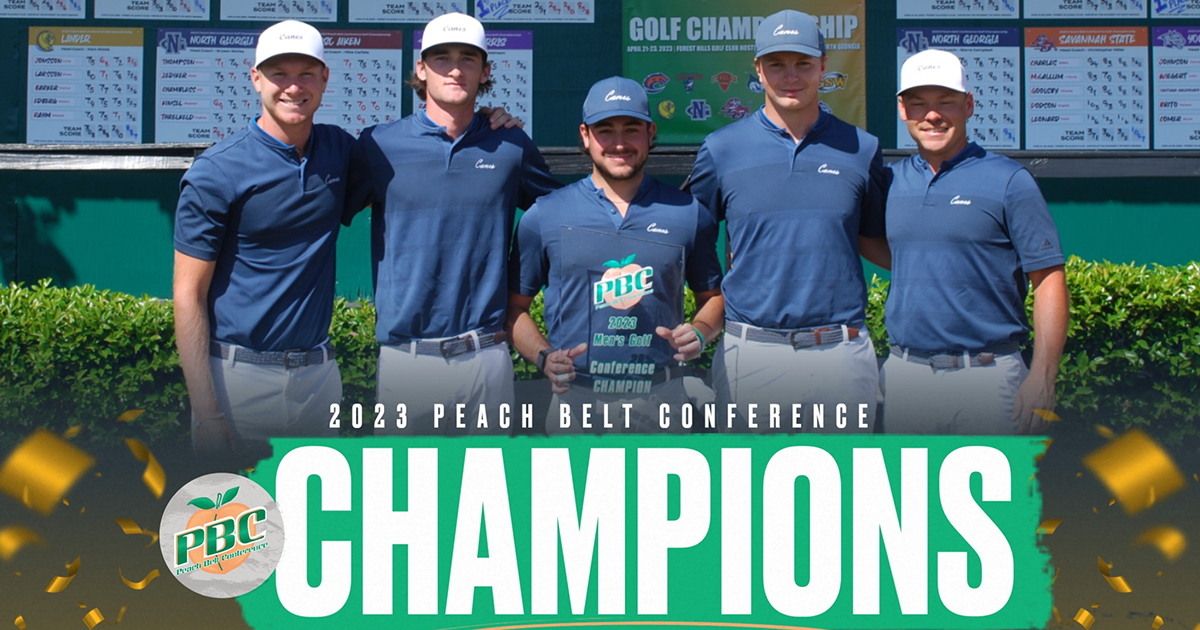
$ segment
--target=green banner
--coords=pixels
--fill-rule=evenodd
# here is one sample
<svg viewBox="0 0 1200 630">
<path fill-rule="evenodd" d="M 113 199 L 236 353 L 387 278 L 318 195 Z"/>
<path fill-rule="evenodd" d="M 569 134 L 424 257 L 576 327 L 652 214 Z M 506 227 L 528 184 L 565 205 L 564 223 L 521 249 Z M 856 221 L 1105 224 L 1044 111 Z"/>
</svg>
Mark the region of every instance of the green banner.
<svg viewBox="0 0 1200 630">
<path fill-rule="evenodd" d="M 1043 628 L 1051 609 L 1049 557 L 1036 543 L 1041 503 L 1033 461 L 1046 444 L 1037 438 L 965 438 L 920 436 L 707 435 L 591 436 L 544 438 L 378 438 L 363 440 L 276 440 L 274 458 L 261 463 L 251 477 L 274 496 L 283 518 L 284 552 L 273 577 L 240 600 L 246 621 L 254 628 L 471 628 L 639 625 L 854 628 Z"/>
<path fill-rule="evenodd" d="M 815 16 L 826 38 L 828 64 L 820 90 L 823 104 L 842 120 L 866 128 L 866 96 L 865 3 L 839 0 L 767 0 L 751 3 L 734 0 L 623 0 L 623 75 L 641 82 L 649 94 L 652 113 L 658 126 L 658 144 L 699 144 L 712 131 L 755 112 L 763 103 L 763 89 L 754 68 L 754 29 L 763 18 L 782 9 L 796 9 Z"/>
</svg>

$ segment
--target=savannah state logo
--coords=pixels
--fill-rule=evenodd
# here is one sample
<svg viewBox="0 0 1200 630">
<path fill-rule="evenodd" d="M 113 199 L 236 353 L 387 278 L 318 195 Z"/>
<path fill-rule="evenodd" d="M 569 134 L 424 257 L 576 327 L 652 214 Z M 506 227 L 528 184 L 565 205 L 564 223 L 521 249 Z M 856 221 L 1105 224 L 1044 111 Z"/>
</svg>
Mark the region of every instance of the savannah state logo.
<svg viewBox="0 0 1200 630">
<path fill-rule="evenodd" d="M 599 281 L 593 283 L 593 305 L 595 310 L 611 307 L 620 310 L 628 310 L 640 302 L 643 297 L 653 293 L 653 276 L 654 272 L 652 267 L 643 267 L 634 263 L 636 254 L 632 254 L 619 261 L 611 260 L 604 263 L 606 270 Z"/>
</svg>

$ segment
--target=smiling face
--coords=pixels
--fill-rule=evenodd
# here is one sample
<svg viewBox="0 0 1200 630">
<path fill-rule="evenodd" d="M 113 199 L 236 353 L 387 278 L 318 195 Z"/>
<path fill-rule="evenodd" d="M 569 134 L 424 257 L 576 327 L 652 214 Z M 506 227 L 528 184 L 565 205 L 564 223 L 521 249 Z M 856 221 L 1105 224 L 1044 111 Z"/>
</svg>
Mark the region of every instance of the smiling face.
<svg viewBox="0 0 1200 630">
<path fill-rule="evenodd" d="M 774 52 L 755 59 L 755 67 L 765 92 L 767 108 L 781 114 L 788 113 L 813 113 L 819 109 L 819 88 L 826 69 L 826 57 L 815 57 L 795 52 Z"/>
<path fill-rule="evenodd" d="M 909 132 L 917 144 L 921 155 L 926 161 L 937 165 L 961 152 L 969 144 L 966 126 L 967 120 L 973 115 L 974 107 L 973 95 L 938 86 L 924 86 L 908 89 L 898 97 L 898 105 L 901 118 L 906 121 Z"/>
<path fill-rule="evenodd" d="M 490 78 L 490 65 L 485 60 L 483 52 L 474 46 L 462 44 L 447 44 L 434 47 L 427 51 L 417 63 L 416 77 L 425 83 L 426 99 L 442 106 L 469 106 L 472 110 L 481 86 Z"/>
<path fill-rule="evenodd" d="M 630 116 L 615 116 L 597 122 L 591 125 L 580 125 L 580 133 L 583 144 L 594 165 L 595 172 L 608 181 L 619 181 L 631 179 L 640 174 L 648 158 L 651 141 L 656 130 L 655 124 Z"/>
<path fill-rule="evenodd" d="M 291 130 L 303 126 L 311 126 L 315 113 L 319 107 L 328 81 L 329 71 L 325 65 L 312 57 L 296 54 L 286 54 L 269 59 L 250 71 L 252 82 L 262 101 L 263 114 L 259 122 L 264 130 L 275 135 L 274 131 Z"/>
</svg>

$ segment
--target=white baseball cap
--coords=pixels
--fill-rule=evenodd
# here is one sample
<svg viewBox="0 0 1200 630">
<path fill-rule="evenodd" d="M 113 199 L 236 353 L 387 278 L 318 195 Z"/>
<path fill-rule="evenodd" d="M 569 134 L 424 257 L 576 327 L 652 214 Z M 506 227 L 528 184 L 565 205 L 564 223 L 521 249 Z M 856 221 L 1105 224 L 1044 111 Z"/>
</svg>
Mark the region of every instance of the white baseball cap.
<svg viewBox="0 0 1200 630">
<path fill-rule="evenodd" d="M 265 62 L 274 57 L 286 54 L 302 54 L 313 58 L 325 64 L 323 39 L 317 29 L 310 25 L 296 20 L 285 20 L 269 27 L 260 34 L 256 48 L 255 67 L 259 67 Z"/>
<path fill-rule="evenodd" d="M 965 74 L 961 61 L 957 55 L 948 51 L 936 49 L 928 49 L 914 55 L 905 61 L 901 69 L 898 96 L 910 88 L 928 86 L 937 86 L 964 93 L 968 92 Z"/>
<path fill-rule="evenodd" d="M 476 18 L 460 13 L 448 13 L 432 19 L 424 28 L 422 43 L 421 54 L 436 46 L 447 44 L 464 44 L 479 48 L 486 56 L 487 52 L 486 40 L 483 26 Z"/>
</svg>

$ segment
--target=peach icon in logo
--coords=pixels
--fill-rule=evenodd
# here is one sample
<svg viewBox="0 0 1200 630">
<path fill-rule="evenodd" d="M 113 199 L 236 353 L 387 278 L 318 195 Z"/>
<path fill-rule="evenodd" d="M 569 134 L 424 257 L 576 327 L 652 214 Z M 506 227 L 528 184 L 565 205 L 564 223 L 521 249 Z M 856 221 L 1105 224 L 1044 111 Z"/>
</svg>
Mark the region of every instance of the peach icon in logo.
<svg viewBox="0 0 1200 630">
<path fill-rule="evenodd" d="M 641 266 L 633 262 L 637 254 L 632 254 L 620 261 L 612 260 L 603 263 L 607 268 L 600 280 L 593 285 L 593 304 L 595 309 L 610 307 L 620 310 L 632 309 L 644 296 L 653 293 L 653 268 Z"/>
<path fill-rule="evenodd" d="M 257 527 L 256 518 L 238 518 L 247 513 L 249 517 L 257 516 L 246 504 L 230 502 L 238 493 L 240 487 L 236 486 L 216 495 L 216 501 L 207 497 L 199 497 L 187 503 L 199 509 L 187 520 L 186 530 L 195 530 L 214 524 L 219 525 L 211 530 L 216 543 L 215 547 L 222 556 L 233 556 L 223 560 L 219 558 L 206 558 L 206 550 L 202 545 L 187 551 L 188 560 L 193 564 L 200 564 L 202 571 L 221 575 L 226 574 L 238 567 L 249 558 L 249 553 L 237 553 L 254 546 Z M 233 544 L 237 534 L 238 525 L 246 530 L 243 534 L 243 538 L 250 539 L 248 543 Z M 226 548 L 221 548 L 222 541 L 225 541 Z M 265 513 L 260 518 L 265 518 Z"/>
</svg>

